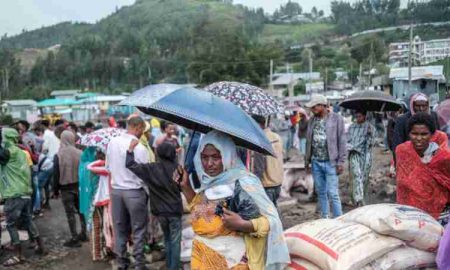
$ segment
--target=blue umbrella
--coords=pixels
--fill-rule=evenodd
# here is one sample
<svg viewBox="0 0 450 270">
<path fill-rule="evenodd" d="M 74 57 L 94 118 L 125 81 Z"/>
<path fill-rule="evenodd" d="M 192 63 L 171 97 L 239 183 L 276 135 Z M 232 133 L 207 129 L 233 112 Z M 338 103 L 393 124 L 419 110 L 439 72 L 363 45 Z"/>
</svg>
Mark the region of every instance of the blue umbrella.
<svg viewBox="0 0 450 270">
<path fill-rule="evenodd" d="M 186 87 L 186 85 L 170 84 L 152 84 L 154 85 L 149 85 L 145 87 L 135 91 L 132 95 L 120 102 L 118 105 L 124 105 L 140 107 L 145 107 L 157 101 L 161 98 L 169 94 L 178 89 Z"/>
<path fill-rule="evenodd" d="M 218 130 L 231 136 L 237 145 L 265 154 L 274 155 L 271 144 L 258 124 L 241 109 L 232 103 L 210 93 L 192 88 L 187 87 L 175 90 L 153 103 L 138 107 L 142 112 L 174 123 L 202 133 L 206 133 L 212 130 Z"/>
</svg>

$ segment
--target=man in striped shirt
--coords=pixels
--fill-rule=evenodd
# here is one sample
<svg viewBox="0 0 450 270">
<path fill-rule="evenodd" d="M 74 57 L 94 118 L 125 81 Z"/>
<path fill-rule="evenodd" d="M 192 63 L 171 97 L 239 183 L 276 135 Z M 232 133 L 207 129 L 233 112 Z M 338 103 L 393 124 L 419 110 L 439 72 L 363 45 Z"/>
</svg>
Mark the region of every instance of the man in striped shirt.
<svg viewBox="0 0 450 270">
<path fill-rule="evenodd" d="M 372 165 L 372 151 L 375 141 L 375 129 L 366 119 L 366 112 L 358 111 L 355 115 L 356 122 L 351 125 L 348 131 L 348 142 L 347 147 L 348 149 L 349 169 L 351 177 L 352 197 L 353 203 L 357 206 L 361 206 L 365 204 L 365 197 L 367 196 L 368 190 L 369 176 Z"/>
</svg>

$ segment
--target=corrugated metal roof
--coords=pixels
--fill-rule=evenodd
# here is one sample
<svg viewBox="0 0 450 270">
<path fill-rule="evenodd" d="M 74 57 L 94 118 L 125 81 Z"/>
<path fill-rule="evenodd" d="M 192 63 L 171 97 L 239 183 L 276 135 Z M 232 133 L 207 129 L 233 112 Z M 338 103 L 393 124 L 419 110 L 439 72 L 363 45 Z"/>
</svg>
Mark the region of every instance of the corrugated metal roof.
<svg viewBox="0 0 450 270">
<path fill-rule="evenodd" d="M 296 81 L 301 79 L 306 81 L 309 80 L 320 80 L 320 73 L 318 72 L 313 72 L 311 73 L 276 73 L 272 76 L 276 79 L 272 81 L 272 85 L 289 85 L 291 82 Z"/>
<path fill-rule="evenodd" d="M 39 107 L 48 107 L 61 106 L 65 106 L 78 105 L 83 103 L 74 99 L 63 99 L 55 98 L 53 99 L 48 99 L 38 102 L 37 105 Z"/>
<path fill-rule="evenodd" d="M 443 74 L 443 65 L 437 65 L 435 66 L 428 66 L 412 67 L 411 70 L 412 76 L 412 80 L 428 79 L 431 80 L 445 81 L 445 77 Z M 408 80 L 408 68 L 392 68 L 390 71 L 389 78 L 396 80 Z"/>
<path fill-rule="evenodd" d="M 81 92 L 81 90 L 77 90 L 73 89 L 74 90 L 55 90 L 50 93 L 51 96 L 66 95 L 75 95 Z"/>
<path fill-rule="evenodd" d="M 86 92 L 84 93 L 80 93 L 75 96 L 79 99 L 81 99 L 88 98 L 100 95 L 99 93 L 90 92 Z"/>
<path fill-rule="evenodd" d="M 100 96 L 95 96 L 79 100 L 85 103 L 106 102 L 110 102 L 121 101 L 125 99 L 126 97 L 127 96 L 119 95 L 104 95 Z"/>
<path fill-rule="evenodd" d="M 11 106 L 36 106 L 37 104 L 37 102 L 33 100 L 27 99 L 23 99 L 25 100 L 4 100 L 4 104 L 5 103 Z"/>
</svg>

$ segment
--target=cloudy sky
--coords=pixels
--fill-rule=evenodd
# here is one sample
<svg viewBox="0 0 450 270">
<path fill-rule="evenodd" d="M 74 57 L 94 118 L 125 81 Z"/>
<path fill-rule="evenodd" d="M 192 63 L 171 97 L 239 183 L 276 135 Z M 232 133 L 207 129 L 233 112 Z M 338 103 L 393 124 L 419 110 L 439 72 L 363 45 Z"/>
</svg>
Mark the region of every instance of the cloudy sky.
<svg viewBox="0 0 450 270">
<path fill-rule="evenodd" d="M 30 30 L 64 21 L 73 21 L 94 22 L 106 16 L 114 11 L 116 7 L 133 4 L 135 0 L 0 0 L 0 35 L 8 34 L 9 36 L 20 33 L 23 29 Z M 238 3 L 254 7 L 263 7 L 266 12 L 272 12 L 282 4 L 289 0 L 234 0 L 234 3 Z M 309 11 L 315 4 L 319 9 L 323 9 L 328 14 L 331 0 L 292 0 L 298 2 L 305 10 Z"/>
</svg>

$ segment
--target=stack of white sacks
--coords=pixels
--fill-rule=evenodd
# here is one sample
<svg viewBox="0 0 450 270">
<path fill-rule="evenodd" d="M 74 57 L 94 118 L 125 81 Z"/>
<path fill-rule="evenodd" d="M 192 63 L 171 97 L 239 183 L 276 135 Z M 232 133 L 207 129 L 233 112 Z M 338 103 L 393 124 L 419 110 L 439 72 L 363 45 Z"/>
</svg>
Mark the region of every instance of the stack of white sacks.
<svg viewBox="0 0 450 270">
<path fill-rule="evenodd" d="M 393 204 L 377 204 L 358 208 L 337 219 L 321 219 L 297 225 L 285 231 L 285 235 L 292 261 L 287 269 L 304 270 L 377 270 L 431 269 L 436 268 L 435 259 L 436 253 L 444 228 L 432 217 L 418 209 L 408 206 Z"/>
</svg>

